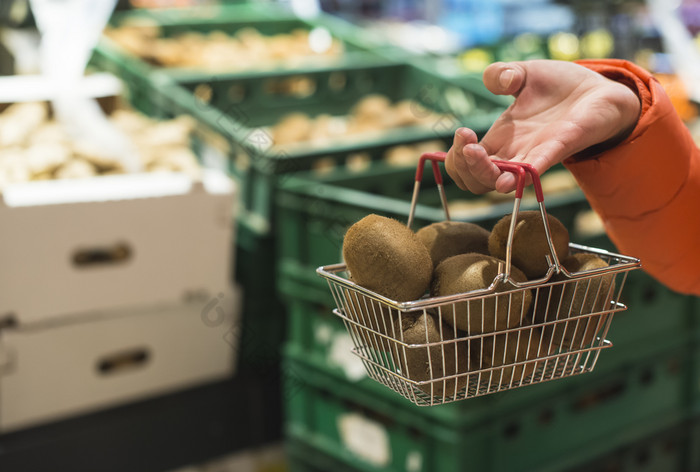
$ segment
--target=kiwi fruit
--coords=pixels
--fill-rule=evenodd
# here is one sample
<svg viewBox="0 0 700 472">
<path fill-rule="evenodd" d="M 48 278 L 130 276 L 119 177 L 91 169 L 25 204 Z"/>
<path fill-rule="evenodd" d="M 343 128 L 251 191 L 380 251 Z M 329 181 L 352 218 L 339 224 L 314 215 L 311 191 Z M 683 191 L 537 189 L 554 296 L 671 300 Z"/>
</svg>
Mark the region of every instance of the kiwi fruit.
<svg viewBox="0 0 700 472">
<path fill-rule="evenodd" d="M 533 322 L 542 323 L 562 320 L 562 322 L 545 326 L 545 334 L 564 350 L 583 349 L 590 344 L 605 321 L 606 315 L 596 315 L 566 322 L 567 318 L 603 311 L 609 304 L 614 291 L 614 274 L 597 275 L 591 278 L 575 279 L 568 279 L 562 274 L 555 274 L 552 279 L 556 284 L 540 288 L 533 312 Z M 566 258 L 561 264 L 570 272 L 581 272 L 608 267 L 607 263 L 598 256 L 588 253 L 576 253 Z"/>
<path fill-rule="evenodd" d="M 488 243 L 490 232 L 478 225 L 470 222 L 442 221 L 425 226 L 416 232 L 417 235 L 429 251 L 434 267 L 448 257 L 460 254 L 473 253 L 489 254 Z"/>
<path fill-rule="evenodd" d="M 545 256 L 551 255 L 546 236 L 540 211 L 523 211 L 518 213 L 518 218 L 515 226 L 512 245 L 512 263 L 524 272 L 528 279 L 535 279 L 544 276 L 550 267 Z M 508 235 L 512 215 L 506 215 L 497 222 L 492 229 L 488 243 L 489 252 L 493 256 L 505 260 Z M 553 245 L 558 258 L 562 260 L 569 255 L 569 233 L 565 226 L 555 217 L 547 215 Z"/>
<path fill-rule="evenodd" d="M 352 225 L 345 234 L 342 249 L 343 257 L 352 278 L 357 284 L 395 301 L 401 302 L 415 300 L 423 296 L 430 286 L 433 264 L 427 249 L 413 231 L 397 220 L 374 214 L 370 214 Z"/>
<path fill-rule="evenodd" d="M 514 332 L 505 333 L 482 338 L 481 343 L 472 343 L 472 360 L 478 357 L 479 361 L 474 360 L 473 364 L 478 364 L 477 369 L 494 369 L 489 371 L 482 372 L 479 381 L 481 386 L 484 381 L 493 386 L 498 385 L 505 387 L 518 384 L 529 379 L 538 367 L 543 367 L 546 360 L 534 361 L 539 357 L 546 357 L 549 353 L 549 343 L 542 335 L 541 330 L 533 327 Z M 514 366 L 508 366 L 517 362 L 525 362 Z"/>
<path fill-rule="evenodd" d="M 397 343 L 392 350 L 396 364 L 402 376 L 418 382 L 434 380 L 436 381 L 418 385 L 421 390 L 430 395 L 451 398 L 467 386 L 468 380 L 467 375 L 449 379 L 437 380 L 447 376 L 467 373 L 469 369 L 469 352 L 467 342 L 455 341 L 449 343 L 418 347 L 407 347 Z M 427 311 L 405 313 L 395 320 L 394 325 L 395 337 L 406 344 L 424 344 L 455 340 L 455 329 L 440 322 Z"/>
<path fill-rule="evenodd" d="M 448 304 L 442 308 L 442 317 L 445 322 L 469 334 L 478 334 L 499 331 L 518 326 L 531 306 L 531 296 L 530 289 L 516 291 L 510 294 L 499 295 L 489 294 L 484 298 Z M 441 262 L 435 270 L 431 290 L 433 296 L 453 295 L 488 288 L 505 266 L 504 262 L 494 257 L 476 253 L 470 253 L 450 257 Z M 511 278 L 517 282 L 526 282 L 526 276 L 516 267 L 511 265 Z M 512 286 L 500 281 L 495 288 L 497 292 L 509 290 Z"/>
</svg>

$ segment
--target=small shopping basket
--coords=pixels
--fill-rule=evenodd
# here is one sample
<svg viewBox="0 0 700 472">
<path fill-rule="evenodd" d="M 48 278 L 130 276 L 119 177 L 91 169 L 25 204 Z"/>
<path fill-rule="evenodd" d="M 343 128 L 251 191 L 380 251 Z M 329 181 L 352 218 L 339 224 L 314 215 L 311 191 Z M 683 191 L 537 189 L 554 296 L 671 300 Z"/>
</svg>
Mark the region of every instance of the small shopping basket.
<svg viewBox="0 0 700 472">
<path fill-rule="evenodd" d="M 529 164 L 494 160 L 501 170 L 514 173 L 518 179 L 506 246 L 506 256 L 492 284 L 486 288 L 455 295 L 424 297 L 418 300 L 397 302 L 356 284 L 351 280 L 345 263 L 319 267 L 316 272 L 327 280 L 337 306 L 333 313 L 342 319 L 354 343 L 353 353 L 360 357 L 369 377 L 389 387 L 417 405 L 437 405 L 593 371 L 601 350 L 613 346 L 606 338 L 614 314 L 627 308 L 619 302 L 627 273 L 642 266 L 638 259 L 572 243 L 569 244 L 569 254 L 583 253 L 595 255 L 606 263 L 595 269 L 571 272 L 562 265 L 553 244 L 538 173 Z M 547 274 L 538 279 L 520 283 L 511 277 L 513 237 L 527 175 L 532 179 L 549 249 Z M 419 160 L 407 225 L 411 228 L 425 163 L 430 160 L 447 221 L 450 217 L 438 162 L 444 162 L 446 153 L 424 153 Z M 500 313 L 516 314 L 518 323 L 506 329 L 496 322 Z M 474 321 L 464 330 L 458 328 L 454 317 L 458 311 Z"/>
</svg>

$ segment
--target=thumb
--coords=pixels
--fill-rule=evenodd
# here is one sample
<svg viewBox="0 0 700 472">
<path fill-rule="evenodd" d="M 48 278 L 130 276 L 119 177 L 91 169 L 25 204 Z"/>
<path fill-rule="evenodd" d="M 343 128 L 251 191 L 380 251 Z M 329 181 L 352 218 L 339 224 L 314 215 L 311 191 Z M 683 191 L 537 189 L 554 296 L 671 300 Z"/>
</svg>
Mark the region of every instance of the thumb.
<svg viewBox="0 0 700 472">
<path fill-rule="evenodd" d="M 497 95 L 511 95 L 516 96 L 522 88 L 525 83 L 526 75 L 526 68 L 522 63 L 514 62 L 505 63 L 501 62 L 497 62 L 490 65 L 486 68 L 483 74 L 483 81 L 488 90 Z"/>
</svg>

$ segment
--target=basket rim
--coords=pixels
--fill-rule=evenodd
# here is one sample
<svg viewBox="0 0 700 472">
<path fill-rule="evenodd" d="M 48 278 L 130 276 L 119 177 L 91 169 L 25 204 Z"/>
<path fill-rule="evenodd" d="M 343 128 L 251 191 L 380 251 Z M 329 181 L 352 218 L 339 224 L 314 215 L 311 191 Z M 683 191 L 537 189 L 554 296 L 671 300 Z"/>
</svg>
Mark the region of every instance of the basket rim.
<svg viewBox="0 0 700 472">
<path fill-rule="evenodd" d="M 345 262 L 318 267 L 315 272 L 320 276 L 328 280 L 329 284 L 333 283 L 360 293 L 369 298 L 402 312 L 438 307 L 447 303 L 483 298 L 496 293 L 500 296 L 504 296 L 528 289 L 563 283 L 567 280 L 584 279 L 601 275 L 621 273 L 641 268 L 641 263 L 640 259 L 611 252 L 606 250 L 573 243 L 569 243 L 569 247 L 578 251 L 618 259 L 619 263 L 602 268 L 578 272 L 569 272 L 563 269 L 561 273 L 567 278 L 563 281 L 550 281 L 554 271 L 554 266 L 550 264 L 549 271 L 543 278 L 516 285 L 511 283 L 512 289 L 496 291 L 496 286 L 504 274 L 498 274 L 492 283 L 490 287 L 459 294 L 423 298 L 415 300 L 400 302 L 389 298 L 359 285 L 336 274 L 347 269 Z"/>
</svg>

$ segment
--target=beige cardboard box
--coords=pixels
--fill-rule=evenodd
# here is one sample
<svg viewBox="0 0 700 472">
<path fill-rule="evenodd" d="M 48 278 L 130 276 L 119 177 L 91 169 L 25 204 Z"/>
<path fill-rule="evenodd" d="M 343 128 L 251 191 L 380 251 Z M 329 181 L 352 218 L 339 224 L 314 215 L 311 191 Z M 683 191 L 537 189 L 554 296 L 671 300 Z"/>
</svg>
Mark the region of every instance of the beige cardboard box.
<svg viewBox="0 0 700 472">
<path fill-rule="evenodd" d="M 162 394 L 228 377 L 234 374 L 238 349 L 240 323 L 239 294 L 228 291 L 208 299 L 193 300 L 187 303 L 159 305 L 148 308 L 99 312 L 57 319 L 44 323 L 3 329 L 0 333 L 0 432 L 5 432 Z"/>
<path fill-rule="evenodd" d="M 116 175 L 80 180 L 39 181 L 7 186 L 0 195 L 0 323 L 30 324 L 68 315 L 164 303 L 179 303 L 194 295 L 212 297 L 228 288 L 231 279 L 234 239 L 232 218 L 236 194 L 233 182 L 221 171 L 205 170 L 200 182 L 184 174 L 166 173 Z"/>
</svg>

